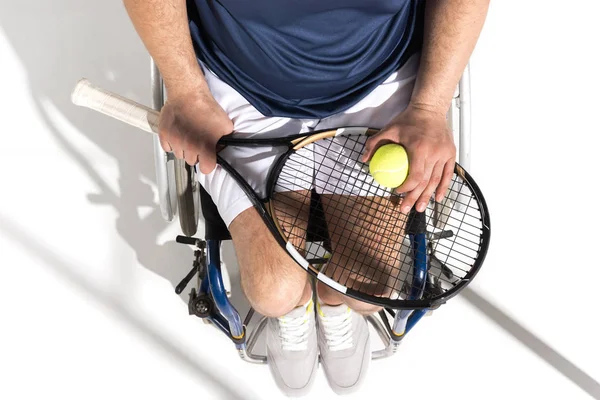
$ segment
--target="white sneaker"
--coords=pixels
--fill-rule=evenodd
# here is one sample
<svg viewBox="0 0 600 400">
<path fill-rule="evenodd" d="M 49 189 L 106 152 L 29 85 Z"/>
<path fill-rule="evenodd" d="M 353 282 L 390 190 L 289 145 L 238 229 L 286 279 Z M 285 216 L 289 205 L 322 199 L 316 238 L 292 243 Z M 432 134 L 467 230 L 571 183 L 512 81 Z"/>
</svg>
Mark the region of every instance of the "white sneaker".
<svg viewBox="0 0 600 400">
<path fill-rule="evenodd" d="M 306 306 L 297 307 L 287 314 L 278 318 L 269 318 L 266 328 L 266 348 L 268 365 L 276 383 L 282 392 L 288 396 L 302 396 L 308 393 L 316 375 L 318 364 L 318 352 L 313 301 L 311 299 Z"/>
<path fill-rule="evenodd" d="M 333 391 L 338 395 L 347 394 L 357 390 L 363 382 L 371 360 L 370 338 L 368 324 L 365 317 L 355 312 L 344 304 L 337 306 L 328 306 L 317 303 L 317 327 L 318 342 L 323 368 L 328 381 Z"/>
</svg>

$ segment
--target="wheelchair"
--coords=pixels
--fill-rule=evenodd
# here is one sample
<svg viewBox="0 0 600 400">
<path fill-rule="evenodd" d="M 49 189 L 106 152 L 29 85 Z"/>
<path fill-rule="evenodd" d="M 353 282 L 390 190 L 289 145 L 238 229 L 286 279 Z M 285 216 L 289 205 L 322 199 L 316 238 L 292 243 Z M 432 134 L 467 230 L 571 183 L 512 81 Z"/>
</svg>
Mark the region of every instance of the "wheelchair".
<svg viewBox="0 0 600 400">
<path fill-rule="evenodd" d="M 193 282 L 189 295 L 188 307 L 189 315 L 197 317 L 221 330 L 234 344 L 242 360 L 252 363 L 267 364 L 266 356 L 254 352 L 256 343 L 267 322 L 266 317 L 260 318 L 253 329 L 249 330 L 255 312 L 251 307 L 243 320 L 229 299 L 231 294 L 224 284 L 226 272 L 222 267 L 220 255 L 222 242 L 232 239 L 210 196 L 197 181 L 195 168 L 186 164 L 184 160 L 175 159 L 172 153 L 165 153 L 161 146 L 158 137 L 154 135 L 154 158 L 161 213 L 166 222 L 172 222 L 177 216 L 183 234 L 177 236 L 176 242 L 194 247 L 192 269 L 174 289 L 178 296 Z M 434 310 L 395 310 L 384 308 L 377 314 L 368 316 L 367 320 L 382 341 L 384 348 L 372 351 L 372 359 L 381 359 L 395 354 L 406 335 L 424 315 L 430 315 Z M 447 120 L 457 145 L 458 161 L 465 169 L 470 170 L 470 152 L 471 132 L 470 109 L 470 69 L 468 64 L 454 93 L 452 104 L 447 114 Z M 152 107 L 159 112 L 166 100 L 163 80 L 155 63 L 151 59 L 151 77 Z M 194 237 L 197 233 L 200 216 L 204 221 L 204 234 L 202 239 Z"/>
</svg>

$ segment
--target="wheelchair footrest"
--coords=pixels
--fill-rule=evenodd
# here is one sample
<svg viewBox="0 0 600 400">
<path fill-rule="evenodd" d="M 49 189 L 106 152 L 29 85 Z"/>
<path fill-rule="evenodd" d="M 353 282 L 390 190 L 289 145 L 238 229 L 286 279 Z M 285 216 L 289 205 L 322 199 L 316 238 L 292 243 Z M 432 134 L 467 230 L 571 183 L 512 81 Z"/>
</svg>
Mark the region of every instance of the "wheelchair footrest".
<svg viewBox="0 0 600 400">
<path fill-rule="evenodd" d="M 198 295 L 195 288 L 192 288 L 188 305 L 189 314 L 194 315 L 200 318 L 206 318 L 210 316 L 212 312 L 214 305 L 212 298 L 206 294 Z"/>
</svg>

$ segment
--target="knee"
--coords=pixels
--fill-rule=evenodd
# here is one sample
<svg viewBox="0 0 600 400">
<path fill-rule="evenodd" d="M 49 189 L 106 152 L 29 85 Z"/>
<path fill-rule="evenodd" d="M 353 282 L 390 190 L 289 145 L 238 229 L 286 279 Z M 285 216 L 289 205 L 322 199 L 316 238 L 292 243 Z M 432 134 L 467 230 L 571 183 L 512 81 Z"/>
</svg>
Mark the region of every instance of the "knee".
<svg viewBox="0 0 600 400">
<path fill-rule="evenodd" d="M 238 215 L 230 225 L 230 229 L 239 264 L 242 289 L 251 306 L 259 313 L 268 317 L 281 317 L 298 305 L 303 298 L 303 294 L 307 280 L 307 273 L 291 259 L 289 255 L 282 249 L 272 236 L 258 214 L 252 207 Z"/>
<path fill-rule="evenodd" d="M 242 289 L 250 304 L 257 312 L 267 317 L 279 317 L 288 313 L 300 303 L 306 286 L 306 279 L 298 279 L 298 277 L 289 277 L 284 274 L 279 275 L 275 272 L 271 274 L 265 274 L 258 276 L 241 277 L 241 283 Z M 277 269 L 272 270 L 277 272 Z"/>
</svg>

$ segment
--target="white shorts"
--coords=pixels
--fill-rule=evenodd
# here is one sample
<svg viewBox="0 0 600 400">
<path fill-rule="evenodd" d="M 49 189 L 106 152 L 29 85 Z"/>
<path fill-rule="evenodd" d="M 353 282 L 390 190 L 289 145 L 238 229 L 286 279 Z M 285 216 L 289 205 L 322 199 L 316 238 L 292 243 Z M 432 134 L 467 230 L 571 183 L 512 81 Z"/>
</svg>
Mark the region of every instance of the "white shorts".
<svg viewBox="0 0 600 400">
<path fill-rule="evenodd" d="M 201 64 L 209 87 L 214 98 L 228 114 L 234 125 L 234 134 L 243 137 L 277 137 L 345 126 L 361 126 L 381 129 L 392 119 L 405 109 L 410 101 L 419 65 L 419 53 L 411 57 L 402 67 L 358 103 L 341 113 L 322 119 L 295 119 L 280 117 L 266 117 L 258 111 L 242 96 L 230 86 L 222 81 L 211 71 Z M 206 175 L 196 169 L 199 182 L 211 196 L 228 228 L 237 215 L 253 205 L 233 178 L 218 165 L 213 171 Z M 262 147 L 256 148 L 228 147 L 219 154 L 240 173 L 261 196 L 265 197 L 265 186 L 270 168 L 276 158 L 281 154 L 279 149 Z"/>
</svg>

